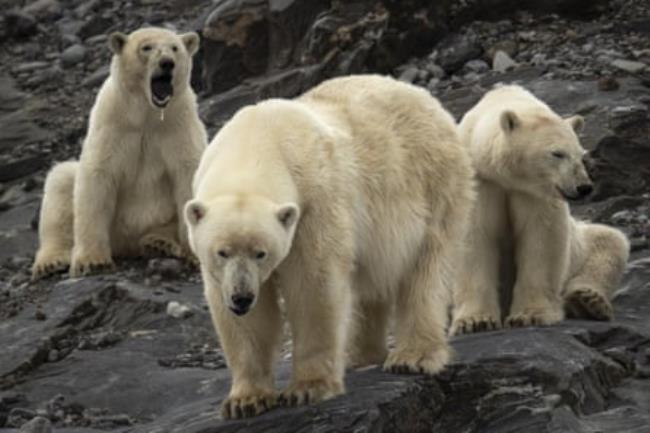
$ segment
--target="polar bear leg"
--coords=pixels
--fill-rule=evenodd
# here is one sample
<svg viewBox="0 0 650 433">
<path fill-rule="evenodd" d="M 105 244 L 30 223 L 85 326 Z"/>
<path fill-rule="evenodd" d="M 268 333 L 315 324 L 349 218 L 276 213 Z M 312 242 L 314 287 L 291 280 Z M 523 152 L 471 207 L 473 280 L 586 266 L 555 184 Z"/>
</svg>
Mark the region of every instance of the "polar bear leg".
<svg viewBox="0 0 650 433">
<path fill-rule="evenodd" d="M 350 331 L 353 336 L 349 339 L 348 348 L 349 367 L 360 367 L 375 364 L 380 364 L 384 362 L 387 354 L 387 349 L 386 345 L 388 324 L 390 311 L 390 305 L 380 300 L 373 301 L 367 300 L 360 300 L 357 305 L 354 316 L 354 321 Z"/>
<path fill-rule="evenodd" d="M 300 269 L 300 272 L 287 273 L 278 283 L 283 289 L 287 316 L 293 340 L 293 373 L 290 385 L 280 394 L 284 405 L 295 406 L 322 401 L 343 393 L 345 389 L 343 380 L 345 365 L 345 351 L 352 306 L 351 286 L 350 279 L 351 272 L 349 263 L 342 263 L 339 258 L 333 259 L 310 257 L 305 260 L 294 257 L 295 262 L 288 265 L 288 269 Z"/>
<path fill-rule="evenodd" d="M 629 243 L 623 233 L 613 228 L 598 224 L 592 224 L 578 223 L 578 236 L 581 236 L 584 246 L 584 261 L 571 267 L 578 270 L 570 278 L 566 285 L 564 296 L 566 311 L 570 317 L 600 320 L 611 320 L 613 316 L 613 310 L 610 300 L 623 275 L 629 255 Z"/>
<path fill-rule="evenodd" d="M 451 258 L 447 256 L 452 245 L 445 245 L 445 241 L 435 240 L 441 236 L 426 235 L 412 272 L 407 272 L 397 295 L 395 316 L 395 348 L 391 350 L 384 365 L 384 370 L 400 373 L 423 373 L 431 375 L 440 372 L 450 359 L 451 355 L 445 332 L 447 312 L 446 285 L 444 279 L 452 274 Z"/>
<path fill-rule="evenodd" d="M 257 304 L 245 316 L 237 316 L 224 305 L 219 288 L 207 287 L 206 295 L 212 316 L 228 365 L 232 372 L 232 383 L 229 395 L 222 403 L 221 410 L 223 418 L 228 419 L 254 416 L 269 410 L 276 404 L 277 394 L 274 389 L 273 363 L 280 340 L 282 327 L 281 315 L 276 289 L 271 285 L 264 285 L 260 292 Z"/>
<path fill-rule="evenodd" d="M 454 288 L 454 305 L 453 320 L 450 329 L 451 335 L 493 330 L 501 328 L 501 312 L 499 294 L 500 243 L 506 234 L 505 193 L 497 186 L 481 182 L 478 188 L 478 199 L 473 210 L 472 219 L 467 239 L 467 244 L 463 254 L 464 258 L 464 263 L 459 274 L 458 282 Z"/>
<path fill-rule="evenodd" d="M 561 206 L 550 206 L 534 197 L 513 192 L 508 199 L 515 236 L 515 251 L 516 277 L 510 314 L 506 319 L 505 326 L 515 327 L 552 324 L 561 321 L 564 317 L 561 296 L 561 287 L 569 262 L 569 220 L 568 209 Z"/>
<path fill-rule="evenodd" d="M 32 269 L 32 278 L 36 279 L 52 273 L 66 270 L 70 264 L 71 251 L 73 247 L 73 192 L 78 163 L 70 161 L 58 164 L 48 173 L 44 187 L 44 194 L 40 212 L 39 227 L 39 237 L 40 245 Z"/>
</svg>

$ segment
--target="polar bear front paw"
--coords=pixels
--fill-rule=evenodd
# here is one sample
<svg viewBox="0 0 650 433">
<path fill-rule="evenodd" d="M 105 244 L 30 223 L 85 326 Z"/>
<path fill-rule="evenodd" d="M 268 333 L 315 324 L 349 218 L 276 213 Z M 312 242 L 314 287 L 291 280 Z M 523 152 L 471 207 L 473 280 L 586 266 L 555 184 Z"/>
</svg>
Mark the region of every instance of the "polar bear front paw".
<svg viewBox="0 0 650 433">
<path fill-rule="evenodd" d="M 530 311 L 524 311 L 519 313 L 515 313 L 506 318 L 505 323 L 505 328 L 511 328 L 535 326 L 544 326 L 554 324 L 560 322 L 563 318 L 562 312 L 538 310 L 532 310 Z"/>
<path fill-rule="evenodd" d="M 451 354 L 449 347 L 445 345 L 439 348 L 423 350 L 414 350 L 410 349 L 400 350 L 392 350 L 384 364 L 383 369 L 392 373 L 407 374 L 421 374 L 434 375 L 440 372 L 450 360 Z"/>
<path fill-rule="evenodd" d="M 74 256 L 70 268 L 70 276 L 75 277 L 84 276 L 97 273 L 110 272 L 115 270 L 115 264 L 110 256 L 98 255 L 86 255 L 80 254 Z"/>
<path fill-rule="evenodd" d="M 449 335 L 460 335 L 472 333 L 497 330 L 502 328 L 501 320 L 490 315 L 477 315 L 479 316 L 461 317 L 455 318 L 450 328 Z"/>
<path fill-rule="evenodd" d="M 344 386 L 342 382 L 332 380 L 320 379 L 312 380 L 298 381 L 288 386 L 280 395 L 280 403 L 284 406 L 293 407 L 323 401 L 344 393 Z"/>
<path fill-rule="evenodd" d="M 70 261 L 69 254 L 66 255 L 61 255 L 42 257 L 38 257 L 32 267 L 32 282 L 46 276 L 62 272 L 68 269 L 70 265 Z"/>
<path fill-rule="evenodd" d="M 222 402 L 221 409 L 221 414 L 224 419 L 236 419 L 252 417 L 259 415 L 273 408 L 277 403 L 277 394 L 272 390 L 257 390 L 256 392 L 227 398 Z"/>
<path fill-rule="evenodd" d="M 607 298 L 596 290 L 589 288 L 583 288 L 574 290 L 567 295 L 565 301 L 566 309 L 570 317 L 577 318 L 583 318 L 607 321 L 612 320 L 613 316 L 613 307 Z"/>
</svg>

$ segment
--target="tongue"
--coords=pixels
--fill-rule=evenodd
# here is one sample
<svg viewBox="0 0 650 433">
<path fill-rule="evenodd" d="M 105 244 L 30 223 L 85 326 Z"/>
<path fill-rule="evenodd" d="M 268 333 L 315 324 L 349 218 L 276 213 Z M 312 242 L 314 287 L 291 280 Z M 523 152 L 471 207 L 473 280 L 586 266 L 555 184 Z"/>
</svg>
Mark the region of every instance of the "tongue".
<svg viewBox="0 0 650 433">
<path fill-rule="evenodd" d="M 167 97 L 172 95 L 173 91 L 173 87 L 170 81 L 167 80 L 153 79 L 151 85 L 152 92 L 158 99 L 163 100 Z"/>
</svg>

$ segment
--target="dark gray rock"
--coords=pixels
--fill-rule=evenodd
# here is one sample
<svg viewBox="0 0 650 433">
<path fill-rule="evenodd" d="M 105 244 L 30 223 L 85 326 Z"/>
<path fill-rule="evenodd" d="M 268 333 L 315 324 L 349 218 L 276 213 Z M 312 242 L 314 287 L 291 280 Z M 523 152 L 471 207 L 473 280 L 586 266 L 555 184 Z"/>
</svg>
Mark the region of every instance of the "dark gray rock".
<svg viewBox="0 0 650 433">
<path fill-rule="evenodd" d="M 12 10 L 4 13 L 4 29 L 5 33 L 4 36 L 10 38 L 26 38 L 35 35 L 38 31 L 36 19 L 29 13 L 17 10 Z"/>
<path fill-rule="evenodd" d="M 79 44 L 75 44 L 67 48 L 62 52 L 60 57 L 63 67 L 71 67 L 82 61 L 86 55 L 86 49 L 83 45 Z"/>
<path fill-rule="evenodd" d="M 22 433 L 52 433 L 52 426 L 50 420 L 41 416 L 37 416 L 21 426 L 20 431 Z"/>
<path fill-rule="evenodd" d="M 453 73 L 459 70 L 469 61 L 480 57 L 482 53 L 482 49 L 476 40 L 467 37 L 463 35 L 451 35 L 440 42 L 438 50 L 437 63 L 448 73 Z"/>
</svg>

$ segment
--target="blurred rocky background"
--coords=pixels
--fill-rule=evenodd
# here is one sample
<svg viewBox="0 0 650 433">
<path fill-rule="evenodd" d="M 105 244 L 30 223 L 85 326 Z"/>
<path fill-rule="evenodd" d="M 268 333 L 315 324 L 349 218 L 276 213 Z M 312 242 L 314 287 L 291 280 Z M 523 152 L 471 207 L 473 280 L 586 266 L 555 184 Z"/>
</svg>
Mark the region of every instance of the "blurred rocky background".
<svg viewBox="0 0 650 433">
<path fill-rule="evenodd" d="M 0 0 L 0 369 L 0 430 L 28 432 L 316 432 L 518 432 L 650 433 L 650 76 L 650 0 L 301 0 Z M 348 394 L 320 405 L 291 410 L 279 409 L 249 421 L 223 422 L 216 411 L 229 386 L 228 372 L 211 326 L 198 275 L 174 259 L 122 261 L 116 274 L 77 279 L 58 277 L 30 284 L 29 269 L 36 245 L 37 214 L 45 172 L 54 162 L 77 158 L 96 91 L 108 72 L 107 34 L 115 30 L 131 31 L 146 24 L 200 32 L 203 46 L 195 59 L 193 84 L 200 96 L 200 112 L 212 135 L 240 106 L 268 97 L 292 97 L 327 78 L 351 73 L 377 72 L 425 87 L 459 118 L 496 82 L 521 83 L 563 115 L 581 113 L 587 121 L 582 143 L 591 151 L 590 169 L 598 187 L 592 197 L 573 208 L 579 216 L 621 227 L 631 239 L 633 252 L 629 269 L 615 300 L 615 322 L 570 321 L 548 328 L 485 333 L 453 339 L 457 356 L 446 372 L 435 379 L 384 374 L 374 367 L 348 374 Z M 288 379 L 290 352 L 286 347 L 278 368 L 280 385 Z"/>
</svg>

